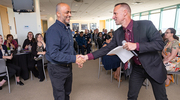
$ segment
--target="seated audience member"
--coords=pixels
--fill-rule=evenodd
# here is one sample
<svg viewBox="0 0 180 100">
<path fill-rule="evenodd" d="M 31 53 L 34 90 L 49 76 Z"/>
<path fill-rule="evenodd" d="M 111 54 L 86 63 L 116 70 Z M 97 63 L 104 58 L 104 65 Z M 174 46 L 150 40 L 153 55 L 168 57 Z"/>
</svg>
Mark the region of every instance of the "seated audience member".
<svg viewBox="0 0 180 100">
<path fill-rule="evenodd" d="M 16 80 L 18 85 L 24 85 L 20 80 L 19 76 L 20 78 L 20 74 L 21 70 L 20 67 L 10 63 L 11 62 L 6 61 L 6 65 L 8 70 L 9 78 L 10 78 L 14 75 L 16 75 Z M 10 56 L 6 55 L 7 53 L 7 49 L 6 45 L 2 45 L 3 43 L 3 39 L 1 34 L 0 36 L 0 59 L 7 59 L 11 60 L 13 56 L 12 57 L 12 53 Z M 2 87 L 7 80 L 7 77 L 5 77 L 1 80 L 3 81 L 0 81 L 0 90 L 2 90 Z"/>
<path fill-rule="evenodd" d="M 25 39 L 23 45 L 23 49 L 27 50 L 30 49 L 31 50 L 33 42 L 35 42 L 35 40 L 34 36 L 32 32 L 28 32 L 27 39 Z"/>
<path fill-rule="evenodd" d="M 164 32 L 162 35 L 161 33 L 161 36 L 164 42 L 166 41 L 165 34 Z"/>
<path fill-rule="evenodd" d="M 43 39 L 43 38 L 42 34 L 38 33 L 37 35 L 36 33 L 35 40 L 35 41 L 32 46 L 32 54 L 33 56 L 29 68 L 30 66 L 30 71 L 31 69 L 35 77 L 39 77 L 41 79 L 39 80 L 40 82 L 44 81 L 44 74 L 43 70 L 42 59 L 43 55 L 45 55 L 46 51 L 45 52 L 46 45 Z M 35 65 L 36 63 L 37 65 L 38 71 L 36 70 Z"/>
<path fill-rule="evenodd" d="M 87 45 L 86 47 L 87 51 L 87 54 L 90 53 L 91 45 L 91 35 L 90 34 L 92 33 L 89 34 L 87 29 L 85 29 L 85 34 L 83 36 L 85 37 Z"/>
<path fill-rule="evenodd" d="M 75 38 L 77 38 L 79 34 L 78 31 L 76 31 L 73 38 L 77 39 Z"/>
<path fill-rule="evenodd" d="M 99 50 L 101 48 L 103 43 L 102 32 L 100 32 L 99 31 L 97 40 L 98 48 Z"/>
<path fill-rule="evenodd" d="M 108 32 L 108 34 L 112 39 L 113 37 L 113 33 L 112 32 Z"/>
<path fill-rule="evenodd" d="M 167 43 L 164 48 L 162 52 L 162 56 L 164 57 L 163 62 L 165 64 L 167 72 L 168 71 L 172 71 L 170 72 L 178 71 L 180 67 L 180 62 L 179 64 L 180 60 L 176 56 L 179 50 L 179 40 L 178 42 L 179 38 L 174 34 L 176 34 L 176 30 L 173 28 L 168 28 L 165 33 L 165 38 L 167 39 Z M 170 85 L 171 82 L 175 82 L 174 81 L 173 75 L 169 74 L 168 73 L 167 78 L 165 82 L 166 83 L 165 85 L 166 87 Z"/>
<path fill-rule="evenodd" d="M 163 31 L 159 30 L 159 33 L 162 34 L 162 32 Z"/>
<path fill-rule="evenodd" d="M 108 70 L 112 69 L 116 71 L 113 73 L 114 74 L 114 78 L 118 80 L 119 81 L 120 67 L 119 68 L 120 64 L 120 60 L 118 56 L 114 55 L 106 55 L 102 57 L 102 62 L 104 66 L 105 69 Z M 107 46 L 111 41 L 111 37 L 108 35 L 106 35 L 105 38 L 105 42 L 103 43 L 103 47 Z"/>
<path fill-rule="evenodd" d="M 79 34 L 78 37 L 76 39 L 77 42 L 79 47 L 79 55 L 81 50 L 82 55 L 84 55 L 84 50 L 86 47 L 86 40 L 84 36 L 83 38 L 83 32 L 80 32 L 80 36 Z"/>
<path fill-rule="evenodd" d="M 10 49 L 17 49 L 18 45 L 16 41 L 17 40 L 14 40 L 12 35 L 10 34 L 7 35 L 7 40 L 4 41 L 4 46 L 5 44 L 7 48 Z"/>
</svg>

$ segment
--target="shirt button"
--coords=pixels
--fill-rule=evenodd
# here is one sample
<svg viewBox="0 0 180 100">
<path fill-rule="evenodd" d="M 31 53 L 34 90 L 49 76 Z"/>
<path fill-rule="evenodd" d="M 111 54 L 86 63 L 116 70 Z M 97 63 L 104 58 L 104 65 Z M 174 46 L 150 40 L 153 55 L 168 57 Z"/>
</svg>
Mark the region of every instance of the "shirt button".
<svg viewBox="0 0 180 100">
<path fill-rule="evenodd" d="M 130 39 L 130 41 L 131 41 L 131 40 Z"/>
</svg>

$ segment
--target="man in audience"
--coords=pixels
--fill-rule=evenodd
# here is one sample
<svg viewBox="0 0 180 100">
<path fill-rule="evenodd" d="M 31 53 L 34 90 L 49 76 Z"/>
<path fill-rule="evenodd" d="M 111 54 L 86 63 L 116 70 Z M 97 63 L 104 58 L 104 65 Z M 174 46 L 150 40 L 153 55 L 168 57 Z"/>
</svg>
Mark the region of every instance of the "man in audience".
<svg viewBox="0 0 180 100">
<path fill-rule="evenodd" d="M 99 30 L 97 29 L 95 29 L 94 34 L 94 41 L 97 48 L 97 41 Z"/>
<path fill-rule="evenodd" d="M 84 56 L 84 50 L 86 47 L 86 43 L 87 45 L 85 37 L 83 37 L 83 32 L 81 30 L 80 34 L 76 39 L 77 42 L 79 47 L 79 53 L 80 55 L 80 51 Z"/>
<path fill-rule="evenodd" d="M 86 40 L 87 46 L 86 45 L 87 53 L 87 54 L 90 53 L 91 43 L 91 34 L 90 32 L 89 34 L 87 29 L 85 29 L 85 33 L 84 36 Z"/>
<path fill-rule="evenodd" d="M 69 26 L 71 14 L 71 11 L 70 6 L 64 3 L 60 3 L 56 5 L 56 11 L 57 19 L 55 23 L 47 30 L 46 37 L 46 58 L 49 62 L 48 63 L 48 70 L 52 85 L 53 89 L 54 100 L 69 100 L 70 98 L 69 96 L 71 92 L 72 82 L 72 63 L 76 63 L 75 62 L 78 64 L 82 63 L 81 58 L 82 57 L 78 57 L 75 52 L 73 46 L 73 44 L 72 31 L 71 31 Z M 79 65 L 79 67 L 83 67 L 81 66 Z"/>
<path fill-rule="evenodd" d="M 102 34 L 106 33 L 105 32 L 105 29 L 103 27 Z"/>
<path fill-rule="evenodd" d="M 104 29 L 104 33 L 102 37 L 104 43 L 106 35 L 108 35 L 107 30 L 108 29 Z"/>
<path fill-rule="evenodd" d="M 123 45 L 123 48 L 129 51 L 133 51 L 137 53 L 138 56 L 135 56 L 123 65 L 124 69 L 126 70 L 128 69 L 129 61 L 132 64 L 130 68 L 132 71 L 132 73 L 130 73 L 129 86 L 128 96 L 128 100 L 137 100 L 140 89 L 145 79 L 147 78 L 150 82 L 152 86 L 154 94 L 156 100 L 168 100 L 166 93 L 165 84 L 165 83 L 167 72 L 161 58 L 157 52 L 163 49 L 165 44 L 164 43 L 158 31 L 155 27 L 152 22 L 147 20 L 137 21 L 133 21 L 131 18 L 131 10 L 130 6 L 126 3 L 119 3 L 115 5 L 114 10 L 113 18 L 115 21 L 117 26 L 118 25 L 122 25 L 121 27 L 116 30 L 114 34 L 114 38 L 112 40 L 106 47 L 102 47 L 101 49 L 89 54 L 83 57 L 87 60 L 95 59 L 107 54 L 107 53 L 113 49 L 118 46 L 122 46 Z M 124 40 L 128 41 L 127 42 L 123 44 L 122 42 Z"/>
</svg>

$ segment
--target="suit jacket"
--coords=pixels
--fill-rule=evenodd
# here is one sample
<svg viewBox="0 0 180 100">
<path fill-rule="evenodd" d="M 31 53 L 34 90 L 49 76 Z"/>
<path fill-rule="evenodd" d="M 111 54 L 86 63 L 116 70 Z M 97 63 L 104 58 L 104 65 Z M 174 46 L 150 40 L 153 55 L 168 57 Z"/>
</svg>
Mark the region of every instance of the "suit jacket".
<svg viewBox="0 0 180 100">
<path fill-rule="evenodd" d="M 139 50 L 138 55 L 139 59 L 145 70 L 148 74 L 150 76 L 157 82 L 159 83 L 163 83 L 164 82 L 166 78 L 167 72 L 164 65 L 162 61 L 162 59 L 158 53 L 158 51 L 164 50 L 163 49 L 165 44 L 164 43 L 159 33 L 151 21 L 143 20 L 145 21 L 133 21 L 133 27 L 134 41 L 135 43 L 139 43 Z M 122 46 L 122 42 L 124 39 L 125 35 L 123 29 L 123 27 L 119 27 L 115 32 L 112 40 L 106 47 L 102 47 L 101 49 L 92 53 L 95 59 L 104 55 L 105 55 L 111 50 L 118 46 Z M 133 62 L 132 63 L 133 65 Z M 123 65 L 124 67 L 124 64 Z"/>
</svg>

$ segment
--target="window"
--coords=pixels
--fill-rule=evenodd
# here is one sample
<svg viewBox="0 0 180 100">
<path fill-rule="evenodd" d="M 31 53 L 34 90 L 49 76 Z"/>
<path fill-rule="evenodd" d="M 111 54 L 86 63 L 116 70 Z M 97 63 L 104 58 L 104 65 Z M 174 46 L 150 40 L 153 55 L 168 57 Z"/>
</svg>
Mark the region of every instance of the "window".
<svg viewBox="0 0 180 100">
<path fill-rule="evenodd" d="M 146 16 L 141 16 L 141 19 L 139 20 L 148 20 L 148 15 L 144 15 Z"/>
<path fill-rule="evenodd" d="M 108 29 L 109 32 L 112 28 L 113 29 L 114 24 L 113 26 L 113 21 L 114 20 L 110 19 L 110 29 Z"/>
<path fill-rule="evenodd" d="M 148 16 L 149 12 L 144 12 L 146 13 L 142 13 L 140 19 L 141 20 L 148 20 Z"/>
<path fill-rule="evenodd" d="M 168 29 L 166 28 L 174 28 L 174 24 L 175 18 L 176 9 L 171 9 L 163 11 L 162 18 L 162 30 L 161 28 L 162 32 L 164 32 Z"/>
<path fill-rule="evenodd" d="M 178 10 L 179 14 L 178 12 L 179 15 L 177 15 L 178 20 L 177 18 L 178 21 L 178 24 L 176 32 L 176 35 L 180 35 L 180 7 Z M 178 18 L 178 16 L 179 16 L 179 17 Z"/>
<path fill-rule="evenodd" d="M 158 31 L 159 29 L 159 23 L 160 13 L 155 13 L 157 14 L 152 14 L 150 15 L 150 19 L 157 29 Z"/>
<path fill-rule="evenodd" d="M 139 15 L 135 16 L 134 15 L 133 20 L 139 20 Z"/>
</svg>

